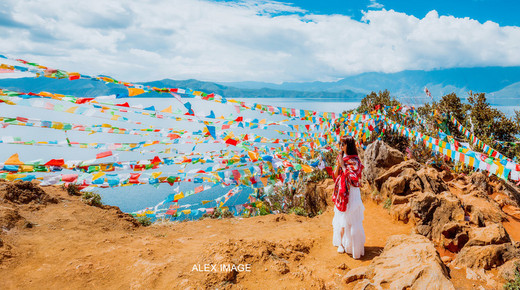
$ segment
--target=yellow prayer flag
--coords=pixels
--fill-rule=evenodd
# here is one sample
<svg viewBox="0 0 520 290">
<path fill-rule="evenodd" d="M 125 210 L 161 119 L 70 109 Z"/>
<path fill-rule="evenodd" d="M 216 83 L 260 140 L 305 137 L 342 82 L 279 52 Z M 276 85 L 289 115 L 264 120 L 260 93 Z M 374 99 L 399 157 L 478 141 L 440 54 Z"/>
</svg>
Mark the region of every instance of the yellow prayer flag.
<svg viewBox="0 0 520 290">
<path fill-rule="evenodd" d="M 14 181 L 15 179 L 22 178 L 28 176 L 25 174 L 7 174 L 5 179 L 9 181 Z"/>
<path fill-rule="evenodd" d="M 128 93 L 130 97 L 142 94 L 144 93 L 144 90 L 143 89 L 135 88 L 128 88 Z"/>
<path fill-rule="evenodd" d="M 23 165 L 23 161 L 22 163 L 19 159 L 18 153 L 15 153 L 4 162 L 5 165 Z"/>
<path fill-rule="evenodd" d="M 74 106 L 76 107 L 71 107 L 66 110 L 65 111 L 65 112 L 70 113 L 75 113 L 75 112 L 78 108 L 78 106 Z"/>
<path fill-rule="evenodd" d="M 59 122 L 53 122 L 52 127 L 52 128 L 60 130 L 63 129 L 64 125 L 63 123 Z"/>
<path fill-rule="evenodd" d="M 32 172 L 34 169 L 35 168 L 31 165 L 22 165 L 20 166 L 21 172 Z"/>
<path fill-rule="evenodd" d="M 312 167 L 309 166 L 304 164 L 303 166 L 302 164 L 302 169 L 305 173 L 309 173 L 313 171 Z"/>
<path fill-rule="evenodd" d="M 41 96 L 48 97 L 52 98 L 53 96 L 53 94 L 48 92 L 40 92 L 39 95 Z"/>
<path fill-rule="evenodd" d="M 184 198 L 184 196 L 183 192 L 179 192 L 181 193 L 175 195 L 174 197 L 174 201 Z"/>
<path fill-rule="evenodd" d="M 254 162 L 258 161 L 259 157 L 259 153 L 252 151 L 248 151 L 248 155 L 252 162 Z"/>
<path fill-rule="evenodd" d="M 168 113 L 172 113 L 172 107 L 170 104 L 170 106 L 160 111 L 161 112 Z"/>
<path fill-rule="evenodd" d="M 100 178 L 106 174 L 103 172 L 97 172 L 99 173 L 95 173 L 92 177 L 92 180 L 95 180 Z"/>
</svg>

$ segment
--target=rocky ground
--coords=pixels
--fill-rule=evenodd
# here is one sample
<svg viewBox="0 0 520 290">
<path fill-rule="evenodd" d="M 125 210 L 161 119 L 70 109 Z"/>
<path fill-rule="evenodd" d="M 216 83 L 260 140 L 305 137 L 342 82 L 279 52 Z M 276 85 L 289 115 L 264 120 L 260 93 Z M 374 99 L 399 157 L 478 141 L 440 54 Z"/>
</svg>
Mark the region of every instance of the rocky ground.
<svg viewBox="0 0 520 290">
<path fill-rule="evenodd" d="M 387 288 L 444 289 L 501 289 L 503 283 L 514 276 L 515 262 L 520 260 L 520 211 L 515 187 L 478 173 L 456 176 L 427 167 L 412 160 L 405 160 L 402 153 L 376 141 L 364 152 L 365 180 L 362 190 L 366 209 L 364 225 L 367 237 L 365 256 L 358 261 L 345 254 L 338 254 L 332 244 L 332 208 L 329 197 L 332 190 L 332 180 L 309 186 L 307 195 L 315 200 L 309 204 L 322 207 L 324 213 L 313 218 L 282 214 L 254 217 L 157 224 L 145 228 L 115 207 L 97 207 L 85 205 L 78 196 L 70 196 L 59 187 L 41 187 L 28 183 L 0 183 L 0 289 L 65 288 L 69 289 L 90 288 L 240 288 L 369 289 Z M 222 266 L 236 265 L 236 270 L 222 270 Z M 203 272 L 205 264 L 217 265 L 216 273 L 210 266 Z M 239 266 L 251 265 L 249 271 Z"/>
</svg>

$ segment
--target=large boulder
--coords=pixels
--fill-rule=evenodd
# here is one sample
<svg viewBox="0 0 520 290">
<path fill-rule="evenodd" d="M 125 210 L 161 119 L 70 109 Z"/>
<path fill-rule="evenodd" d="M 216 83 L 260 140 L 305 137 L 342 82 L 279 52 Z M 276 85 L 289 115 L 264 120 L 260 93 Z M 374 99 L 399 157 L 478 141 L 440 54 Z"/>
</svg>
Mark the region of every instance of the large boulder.
<svg viewBox="0 0 520 290">
<path fill-rule="evenodd" d="M 501 244 L 511 242 L 510 237 L 501 223 L 493 224 L 484 227 L 479 228 L 474 226 L 469 232 L 469 240 L 466 246 L 482 246 L 496 244 Z"/>
<path fill-rule="evenodd" d="M 449 251 L 454 253 L 458 253 L 467 243 L 469 239 L 469 235 L 470 227 L 464 224 L 459 221 L 453 221 L 446 224 L 442 227 L 441 235 L 442 241 L 442 246 Z"/>
<path fill-rule="evenodd" d="M 422 165 L 415 160 L 411 159 L 398 164 L 393 166 L 374 180 L 374 184 L 378 190 L 381 190 L 382 185 L 391 177 L 403 176 L 408 176 L 422 167 Z M 414 169 L 411 171 L 409 171 L 405 174 L 401 174 L 407 169 Z"/>
<path fill-rule="evenodd" d="M 505 181 L 504 184 L 503 184 L 509 197 L 514 200 L 517 204 L 518 205 L 520 205 L 520 188 L 513 183 L 509 181 Z"/>
<path fill-rule="evenodd" d="M 458 234 L 463 232 L 464 227 L 455 228 L 455 232 L 449 231 L 444 227 L 450 223 L 464 223 L 464 211 L 458 198 L 450 192 L 446 191 L 441 194 L 434 194 L 430 192 L 419 193 L 417 196 L 412 199 L 410 204 L 413 219 L 416 226 L 415 229 L 416 233 L 420 234 L 430 239 L 435 242 L 439 243 L 451 238 L 454 239 Z M 451 233 L 448 236 L 446 233 L 447 232 Z"/>
<path fill-rule="evenodd" d="M 401 221 L 405 223 L 408 223 L 411 217 L 411 212 L 410 199 L 414 197 L 416 195 L 412 195 L 404 196 L 394 195 L 391 200 L 390 214 L 394 220 Z"/>
<path fill-rule="evenodd" d="M 430 191 L 437 194 L 449 190 L 446 184 L 442 178 L 442 174 L 433 168 L 423 168 L 416 172 L 417 177 L 410 182 L 410 187 L 413 192 L 415 188 L 420 189 L 424 192 Z"/>
<path fill-rule="evenodd" d="M 488 176 L 481 172 L 473 172 L 469 177 L 469 179 L 472 189 L 481 191 L 485 193 L 490 194 L 492 193 L 492 187 L 489 182 L 489 178 Z"/>
<path fill-rule="evenodd" d="M 504 279 L 504 280 L 509 281 L 514 280 L 515 278 L 516 271 L 520 271 L 520 258 L 516 258 L 505 263 L 501 266 L 498 269 L 498 275 Z"/>
<path fill-rule="evenodd" d="M 311 218 L 312 217 L 317 215 L 321 212 L 325 211 L 326 208 L 331 199 L 330 198 L 334 188 L 334 183 L 332 179 L 327 179 L 317 183 L 315 182 L 311 182 L 306 185 L 303 192 L 304 198 L 304 208 Z"/>
<path fill-rule="evenodd" d="M 492 199 L 487 195 L 479 191 L 472 191 L 474 192 L 460 196 L 460 199 L 464 208 L 466 212 L 469 216 L 470 222 L 480 227 L 482 227 L 488 224 L 494 224 L 499 223 L 506 220 L 506 215 L 502 210 L 497 202 Z"/>
<path fill-rule="evenodd" d="M 367 147 L 364 154 L 364 167 L 365 165 L 364 175 L 367 181 L 373 184 L 374 180 L 381 174 L 393 166 L 400 163 L 404 161 L 404 154 L 397 150 L 389 146 L 385 143 L 379 140 L 376 140 Z"/>
<path fill-rule="evenodd" d="M 352 283 L 357 280 L 359 285 L 371 285 L 378 289 L 382 288 L 389 289 L 455 289 L 449 278 L 449 270 L 443 263 L 439 255 L 431 241 L 420 235 L 396 235 L 389 238 L 381 255 L 373 259 L 370 265 L 361 271 L 353 269 L 344 277 L 343 281 Z"/>
<path fill-rule="evenodd" d="M 381 193 L 384 197 L 391 197 L 395 195 L 407 195 L 409 187 L 408 186 L 409 183 L 410 175 L 403 175 L 405 176 L 390 177 L 384 184 L 384 185 L 381 190 L 380 189 Z"/>
<path fill-rule="evenodd" d="M 400 195 L 404 196 L 420 192 L 431 192 L 436 194 L 448 190 L 448 187 L 442 178 L 442 174 L 432 168 L 422 168 L 416 170 L 418 162 L 409 160 L 402 163 L 391 168 L 375 180 L 376 188 L 382 182 L 381 187 L 379 187 L 381 193 L 383 197 L 391 197 L 394 195 Z"/>
<path fill-rule="evenodd" d="M 488 270 L 502 265 L 506 262 L 520 257 L 520 249 L 516 248 L 510 243 L 505 243 L 497 245 L 496 244 L 481 246 L 465 246 L 458 254 L 456 258 L 453 262 L 453 266 L 473 268 L 481 268 Z"/>
</svg>

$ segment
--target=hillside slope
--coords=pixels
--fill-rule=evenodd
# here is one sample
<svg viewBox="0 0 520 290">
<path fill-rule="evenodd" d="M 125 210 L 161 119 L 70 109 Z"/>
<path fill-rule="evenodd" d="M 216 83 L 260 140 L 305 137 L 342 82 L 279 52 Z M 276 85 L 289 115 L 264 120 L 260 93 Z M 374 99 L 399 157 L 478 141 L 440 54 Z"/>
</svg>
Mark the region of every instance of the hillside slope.
<svg viewBox="0 0 520 290">
<path fill-rule="evenodd" d="M 209 219 L 190 222 L 158 224 L 148 227 L 139 226 L 128 215 L 121 213 L 116 207 L 99 208 L 86 205 L 77 197 L 70 196 L 59 187 L 44 187 L 45 192 L 58 203 L 41 203 L 17 204 L 4 202 L 0 209 L 3 214 L 12 209 L 17 213 L 0 220 L 4 229 L 0 236 L 3 241 L 3 257 L 0 261 L 0 289 L 26 289 L 59 288 L 75 289 L 90 288 L 145 288 L 168 289 L 174 286 L 198 288 L 231 287 L 236 284 L 244 288 L 272 287 L 290 289 L 295 288 L 325 288 L 332 289 L 345 287 L 342 277 L 351 269 L 370 264 L 373 259 L 381 254 L 388 237 L 398 234 L 409 234 L 413 226 L 392 221 L 387 210 L 369 200 L 364 201 L 366 209 L 364 225 L 367 237 L 365 256 L 359 260 L 354 260 L 347 254 L 339 254 L 331 243 L 332 230 L 331 223 L 333 212 L 330 204 L 322 215 L 312 218 L 284 214 L 215 220 Z M 194 265 L 233 263 L 237 265 L 245 261 L 251 265 L 251 272 L 228 273 L 200 272 L 194 269 Z M 456 285 L 476 285 L 454 270 L 451 276 Z M 331 190 L 330 180 L 323 185 Z M 0 183 L 0 190 L 5 189 L 6 183 Z"/>
</svg>

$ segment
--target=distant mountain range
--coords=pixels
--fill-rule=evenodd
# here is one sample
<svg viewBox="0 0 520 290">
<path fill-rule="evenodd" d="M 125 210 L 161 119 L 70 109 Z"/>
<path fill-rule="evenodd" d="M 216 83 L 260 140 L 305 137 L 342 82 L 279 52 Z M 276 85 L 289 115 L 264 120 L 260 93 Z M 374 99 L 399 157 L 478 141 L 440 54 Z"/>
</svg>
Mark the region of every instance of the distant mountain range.
<svg viewBox="0 0 520 290">
<path fill-rule="evenodd" d="M 426 86 L 435 99 L 439 99 L 442 95 L 454 92 L 464 100 L 467 96 L 469 91 L 486 93 L 491 104 L 502 105 L 516 104 L 520 97 L 520 67 L 484 67 L 482 68 L 459 68 L 428 71 L 404 71 L 396 73 L 368 73 L 347 77 L 335 82 L 303 82 L 299 83 L 291 82 L 279 84 L 256 82 L 240 82 L 218 83 L 193 80 L 175 80 L 167 79 L 143 83 L 145 85 L 160 87 L 176 87 L 190 89 L 219 94 L 228 98 L 248 97 L 330 99 L 341 99 L 347 101 L 360 101 L 367 93 L 388 89 L 392 95 L 407 103 L 421 103 L 430 101 L 423 91 Z M 126 89 L 118 85 L 90 80 L 77 80 L 73 81 L 43 78 L 0 79 L 0 88 L 30 92 L 37 92 L 44 91 L 88 97 L 121 93 L 126 93 Z M 146 94 L 141 97 L 157 97 L 157 94 Z"/>
<path fill-rule="evenodd" d="M 509 104 L 512 99 L 520 99 L 520 67 L 494 67 L 458 68 L 427 71 L 409 70 L 396 73 L 365 73 L 348 77 L 335 82 L 311 82 L 299 83 L 291 82 L 279 84 L 275 84 L 256 82 L 247 82 L 221 83 L 229 86 L 252 89 L 267 88 L 282 90 L 316 91 L 335 92 L 343 90 L 350 90 L 354 92 L 365 94 L 376 91 L 388 89 L 392 95 L 400 99 L 424 101 L 429 101 L 424 92 L 425 86 L 437 100 L 442 96 L 453 92 L 463 99 L 467 97 L 469 91 L 487 93 L 488 100 L 494 104 Z"/>
</svg>

